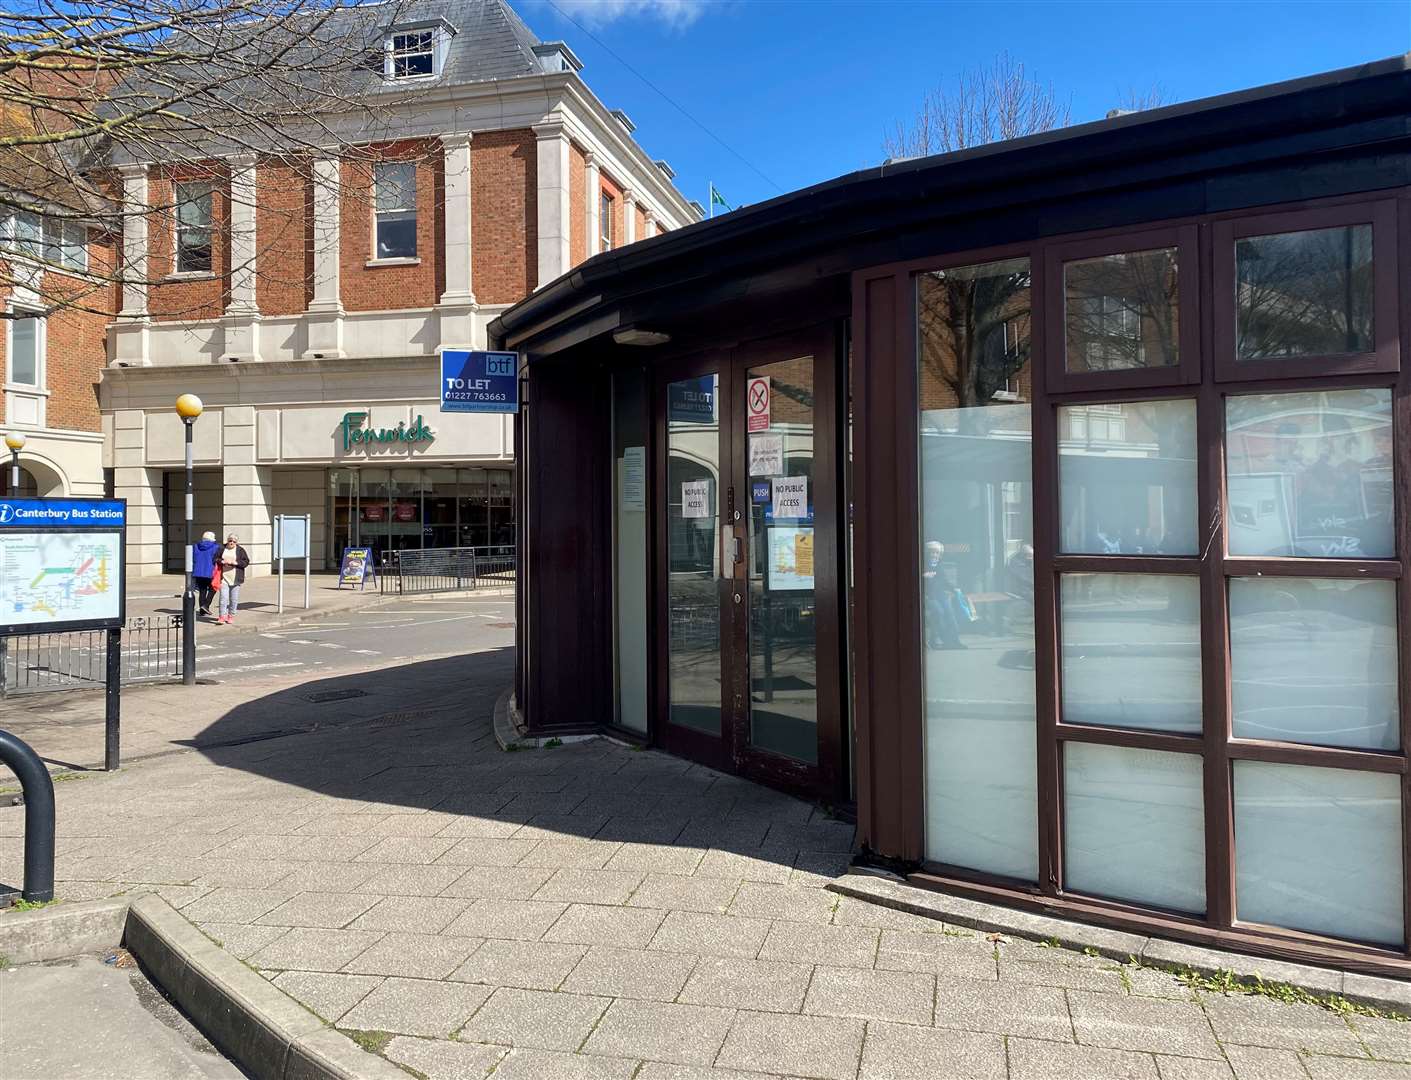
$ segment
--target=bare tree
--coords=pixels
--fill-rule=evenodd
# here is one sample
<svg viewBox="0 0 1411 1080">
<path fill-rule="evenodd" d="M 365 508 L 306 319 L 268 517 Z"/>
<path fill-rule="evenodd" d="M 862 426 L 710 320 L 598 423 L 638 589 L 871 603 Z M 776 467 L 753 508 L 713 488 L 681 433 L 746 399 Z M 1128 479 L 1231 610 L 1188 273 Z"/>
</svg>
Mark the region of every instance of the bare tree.
<svg viewBox="0 0 1411 1080">
<path fill-rule="evenodd" d="M 1119 93 L 1117 106 L 1107 114 L 1109 118 L 1118 115 L 1142 112 L 1157 109 L 1172 102 L 1164 87 L 1154 82 L 1148 87 L 1142 90 L 1133 85 Z"/>
<path fill-rule="evenodd" d="M 1024 136 L 1065 126 L 1070 122 L 1071 106 L 1059 98 L 1051 84 L 1042 84 L 1030 76 L 1023 63 L 1002 52 L 990 65 L 961 72 L 953 87 L 938 86 L 924 96 L 911 123 L 898 122 L 893 132 L 884 137 L 884 149 L 890 158 L 927 156 Z"/>
<path fill-rule="evenodd" d="M 347 149 L 397 137 L 392 106 L 420 93 L 384 80 L 384 64 L 397 62 L 384 51 L 383 37 L 406 0 L 377 3 L 337 0 L 40 0 L 0 13 L 0 226 L 0 297 L 22 285 L 46 313 L 62 307 L 110 314 L 120 280 L 133 280 L 137 264 L 125 258 L 121 241 L 125 219 L 136 213 L 149 217 L 149 231 L 179 223 L 185 208 L 171 182 L 154 183 L 147 206 L 124 206 L 117 167 L 129 162 L 156 163 L 162 176 L 211 181 L 219 211 L 210 223 L 210 243 L 228 256 L 220 267 L 225 276 L 240 268 L 229 263 L 230 200 L 243 197 L 229 188 L 227 158 L 250 153 L 287 171 L 291 186 L 308 179 L 314 155 L 370 160 L 368 153 Z M 261 205 L 261 239 L 278 234 L 281 212 L 301 235 L 305 228 L 303 199 Z M 309 267 L 270 262 L 259 273 L 303 282 Z M 69 237 L 86 238 L 93 254 L 82 267 L 65 262 L 65 246 L 79 242 Z"/>
</svg>

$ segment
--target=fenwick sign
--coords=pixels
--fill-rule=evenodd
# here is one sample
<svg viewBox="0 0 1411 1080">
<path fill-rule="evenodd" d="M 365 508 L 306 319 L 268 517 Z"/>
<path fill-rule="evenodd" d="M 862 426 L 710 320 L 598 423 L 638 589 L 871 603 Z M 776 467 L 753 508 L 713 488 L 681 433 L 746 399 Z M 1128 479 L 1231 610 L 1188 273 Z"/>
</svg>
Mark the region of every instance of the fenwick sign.
<svg viewBox="0 0 1411 1080">
<path fill-rule="evenodd" d="M 369 414 L 365 411 L 344 413 L 340 426 L 344 451 L 348 452 L 359 446 L 366 446 L 371 449 L 374 445 L 427 443 L 434 440 L 434 431 L 424 424 L 423 417 L 419 414 L 411 425 L 400 421 L 395 428 L 378 429 L 364 426 Z"/>
</svg>

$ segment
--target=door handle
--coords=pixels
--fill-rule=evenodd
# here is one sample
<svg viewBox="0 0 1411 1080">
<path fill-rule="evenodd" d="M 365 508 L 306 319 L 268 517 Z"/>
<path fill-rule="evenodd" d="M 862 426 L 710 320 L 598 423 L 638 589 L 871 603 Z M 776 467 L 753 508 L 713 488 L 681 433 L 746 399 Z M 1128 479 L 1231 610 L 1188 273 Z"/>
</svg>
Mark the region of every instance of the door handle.
<svg viewBox="0 0 1411 1080">
<path fill-rule="evenodd" d="M 743 540 L 739 536 L 735 536 L 732 541 L 733 561 L 736 565 L 743 562 Z"/>
</svg>

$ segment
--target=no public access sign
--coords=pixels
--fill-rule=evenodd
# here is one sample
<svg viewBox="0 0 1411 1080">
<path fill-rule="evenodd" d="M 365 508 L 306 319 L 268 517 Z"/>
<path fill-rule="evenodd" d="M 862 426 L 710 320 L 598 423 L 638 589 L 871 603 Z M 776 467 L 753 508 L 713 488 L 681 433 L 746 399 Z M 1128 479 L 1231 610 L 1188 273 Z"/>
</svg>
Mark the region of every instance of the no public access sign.
<svg viewBox="0 0 1411 1080">
<path fill-rule="evenodd" d="M 446 350 L 441 353 L 441 412 L 517 413 L 518 409 L 518 354 L 513 352 L 498 352 L 455 350 Z"/>
<path fill-rule="evenodd" d="M 749 379 L 747 389 L 747 430 L 751 432 L 768 431 L 771 425 L 770 414 L 770 403 L 771 393 L 770 378 L 766 376 Z"/>
</svg>

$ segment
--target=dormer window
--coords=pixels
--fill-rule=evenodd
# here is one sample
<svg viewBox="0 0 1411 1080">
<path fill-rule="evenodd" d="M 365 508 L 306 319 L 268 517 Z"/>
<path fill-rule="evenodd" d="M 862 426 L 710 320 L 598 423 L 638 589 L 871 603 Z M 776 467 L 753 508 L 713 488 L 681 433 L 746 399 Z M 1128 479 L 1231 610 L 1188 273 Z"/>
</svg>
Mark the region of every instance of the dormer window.
<svg viewBox="0 0 1411 1080">
<path fill-rule="evenodd" d="M 436 32 L 432 29 L 392 35 L 387 77 L 398 79 L 435 75 L 435 42 Z"/>
<path fill-rule="evenodd" d="M 386 81 L 401 81 L 431 78 L 440 75 L 444 67 L 454 29 L 442 19 L 430 22 L 392 27 L 386 30 L 383 42 L 383 74 Z"/>
</svg>

